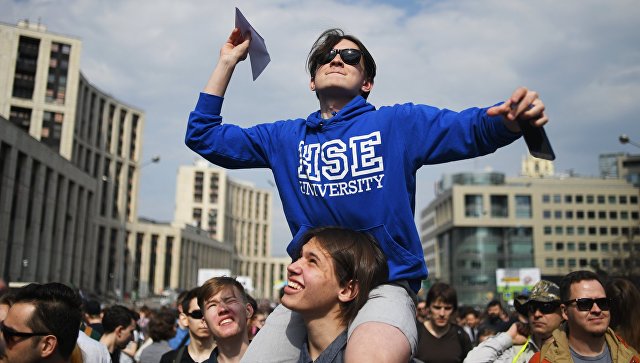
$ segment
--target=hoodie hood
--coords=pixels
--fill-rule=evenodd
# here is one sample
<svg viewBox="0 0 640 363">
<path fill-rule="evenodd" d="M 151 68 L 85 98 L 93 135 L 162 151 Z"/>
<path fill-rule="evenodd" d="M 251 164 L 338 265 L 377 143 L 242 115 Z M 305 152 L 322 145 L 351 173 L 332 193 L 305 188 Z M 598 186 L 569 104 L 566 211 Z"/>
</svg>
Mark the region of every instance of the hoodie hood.
<svg viewBox="0 0 640 363">
<path fill-rule="evenodd" d="M 341 121 L 347 121 L 366 112 L 374 111 L 375 107 L 367 102 L 363 97 L 359 95 L 354 98 L 330 119 L 322 119 L 320 110 L 319 110 L 309 115 L 306 120 L 306 126 L 312 129 L 317 129 Z"/>
</svg>

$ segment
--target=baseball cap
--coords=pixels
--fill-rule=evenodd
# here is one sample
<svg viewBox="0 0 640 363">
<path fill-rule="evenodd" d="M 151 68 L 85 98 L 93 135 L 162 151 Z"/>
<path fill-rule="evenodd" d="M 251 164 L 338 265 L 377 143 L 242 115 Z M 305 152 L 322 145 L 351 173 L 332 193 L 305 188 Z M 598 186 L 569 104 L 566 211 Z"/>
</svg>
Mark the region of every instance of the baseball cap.
<svg viewBox="0 0 640 363">
<path fill-rule="evenodd" d="M 527 315 L 527 304 L 532 301 L 541 302 L 556 302 L 560 303 L 560 289 L 558 285 L 550 281 L 545 280 L 541 280 L 535 284 L 528 296 L 521 295 L 514 299 L 514 307 L 520 314 Z"/>
</svg>

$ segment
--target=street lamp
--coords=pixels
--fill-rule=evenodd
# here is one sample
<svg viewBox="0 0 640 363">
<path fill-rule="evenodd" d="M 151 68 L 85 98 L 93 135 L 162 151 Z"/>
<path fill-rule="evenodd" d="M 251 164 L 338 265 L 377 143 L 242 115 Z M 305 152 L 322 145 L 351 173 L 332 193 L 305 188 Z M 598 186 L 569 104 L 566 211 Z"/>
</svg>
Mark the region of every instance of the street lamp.
<svg viewBox="0 0 640 363">
<path fill-rule="evenodd" d="M 619 142 L 622 144 L 627 144 L 627 143 L 637 147 L 640 148 L 640 144 L 637 143 L 632 140 L 625 134 L 621 134 L 619 137 Z"/>
</svg>

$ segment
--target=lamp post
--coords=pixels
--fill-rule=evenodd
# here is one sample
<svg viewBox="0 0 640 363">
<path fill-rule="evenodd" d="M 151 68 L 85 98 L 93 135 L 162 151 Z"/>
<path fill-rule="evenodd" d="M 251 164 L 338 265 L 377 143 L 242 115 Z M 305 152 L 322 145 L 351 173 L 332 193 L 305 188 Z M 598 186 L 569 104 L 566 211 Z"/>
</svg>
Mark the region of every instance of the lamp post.
<svg viewBox="0 0 640 363">
<path fill-rule="evenodd" d="M 619 142 L 622 144 L 627 144 L 627 143 L 639 148 L 640 148 L 640 144 L 632 140 L 625 134 L 621 134 L 619 137 Z"/>
</svg>

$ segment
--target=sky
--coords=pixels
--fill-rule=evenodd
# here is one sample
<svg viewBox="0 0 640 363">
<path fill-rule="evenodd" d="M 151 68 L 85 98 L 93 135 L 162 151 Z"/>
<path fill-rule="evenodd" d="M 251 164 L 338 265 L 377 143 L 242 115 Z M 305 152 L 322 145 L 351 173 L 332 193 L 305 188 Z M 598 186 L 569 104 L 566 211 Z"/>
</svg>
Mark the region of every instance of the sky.
<svg viewBox="0 0 640 363">
<path fill-rule="evenodd" d="M 537 1 L 467 0 L 448 1 L 434 0 L 359 0 L 337 1 L 309 0 L 253 0 L 249 1 L 193 0 L 0 0 L 0 22 L 14 24 L 23 19 L 44 24 L 49 31 L 82 39 L 81 70 L 91 83 L 120 101 L 145 111 L 146 118 L 143 139 L 143 162 L 159 154 L 161 162 L 144 166 L 141 173 L 138 215 L 165 222 L 173 219 L 177 170 L 180 165 L 190 165 L 199 157 L 184 145 L 185 121 L 217 60 L 220 49 L 234 26 L 236 6 L 265 40 L 272 60 L 260 77 L 253 82 L 248 60 L 238 65 L 226 95 L 223 110 L 224 121 L 244 126 L 306 116 L 319 108 L 316 97 L 310 90 L 305 61 L 310 47 L 323 30 L 337 26 L 361 39 L 375 58 L 378 70 L 369 101 L 376 106 L 410 102 L 457 110 L 505 101 L 516 88 L 523 85 L 540 93 L 551 122 L 545 127 L 556 153 L 555 172 L 598 176 L 598 154 L 613 152 L 639 153 L 639 149 L 618 142 L 621 133 L 640 143 L 640 7 L 636 0 L 541 0 Z M 416 213 L 426 207 L 434 195 L 434 184 L 446 173 L 492 170 L 516 177 L 527 150 L 522 139 L 489 156 L 422 168 L 417 177 Z M 282 256 L 290 236 L 270 170 L 231 171 L 230 176 L 273 191 L 272 254 Z"/>
</svg>

